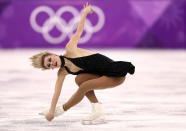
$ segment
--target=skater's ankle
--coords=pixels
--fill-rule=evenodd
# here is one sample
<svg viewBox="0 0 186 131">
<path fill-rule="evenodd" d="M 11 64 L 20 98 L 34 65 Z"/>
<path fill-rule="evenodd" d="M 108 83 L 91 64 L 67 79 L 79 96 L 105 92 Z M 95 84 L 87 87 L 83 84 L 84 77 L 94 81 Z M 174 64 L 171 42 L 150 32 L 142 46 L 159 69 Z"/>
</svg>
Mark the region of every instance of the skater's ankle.
<svg viewBox="0 0 186 131">
<path fill-rule="evenodd" d="M 65 105 L 64 103 L 62 106 L 62 107 L 64 111 L 67 111 L 68 110 Z"/>
<path fill-rule="evenodd" d="M 91 101 L 91 103 L 99 103 L 99 101 Z"/>
<path fill-rule="evenodd" d="M 98 103 L 98 100 L 93 100 L 95 101 L 91 101 L 91 103 Z"/>
</svg>

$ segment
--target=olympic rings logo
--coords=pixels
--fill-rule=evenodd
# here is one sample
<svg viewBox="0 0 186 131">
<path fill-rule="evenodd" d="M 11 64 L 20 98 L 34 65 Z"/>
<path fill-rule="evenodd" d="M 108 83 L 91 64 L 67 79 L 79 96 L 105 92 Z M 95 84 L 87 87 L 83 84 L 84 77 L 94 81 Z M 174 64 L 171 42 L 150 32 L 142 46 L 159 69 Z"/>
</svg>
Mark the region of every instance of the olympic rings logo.
<svg viewBox="0 0 186 131">
<path fill-rule="evenodd" d="M 46 6 L 39 6 L 32 11 L 30 18 L 30 23 L 32 28 L 37 32 L 42 34 L 44 39 L 48 42 L 52 44 L 57 44 L 63 42 L 66 38 L 68 35 L 69 39 L 72 37 L 73 33 L 74 30 L 76 29 L 81 18 L 81 16 L 83 9 L 80 12 L 75 8 L 71 6 L 64 6 L 57 10 L 56 14 L 50 7 Z M 98 32 L 103 26 L 105 22 L 105 17 L 103 12 L 99 7 L 92 5 L 92 8 L 97 15 L 98 16 L 98 20 L 97 24 L 93 26 L 90 20 L 88 19 L 87 18 L 84 25 L 84 29 L 86 32 L 86 34 L 82 37 L 80 38 L 79 43 L 84 43 L 88 41 L 91 37 L 93 33 Z M 40 12 L 48 13 L 49 17 L 44 23 L 43 26 L 38 25 L 36 19 L 36 18 Z M 68 23 L 61 17 L 64 12 L 70 12 L 73 16 L 73 17 Z M 58 37 L 52 37 L 49 33 L 55 26 L 61 33 L 62 34 Z"/>
</svg>

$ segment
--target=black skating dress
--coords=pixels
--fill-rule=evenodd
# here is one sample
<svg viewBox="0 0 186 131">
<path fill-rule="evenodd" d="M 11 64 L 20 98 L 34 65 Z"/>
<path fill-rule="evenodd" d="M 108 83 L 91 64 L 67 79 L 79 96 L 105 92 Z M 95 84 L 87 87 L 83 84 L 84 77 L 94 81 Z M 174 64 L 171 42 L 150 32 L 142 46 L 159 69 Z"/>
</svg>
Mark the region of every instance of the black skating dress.
<svg viewBox="0 0 186 131">
<path fill-rule="evenodd" d="M 121 76 L 125 76 L 127 73 L 134 74 L 135 70 L 135 66 L 130 62 L 122 61 L 115 61 L 102 54 L 98 53 L 90 55 L 81 57 L 71 58 L 64 56 L 61 55 L 59 56 L 61 60 L 61 67 L 65 67 L 68 73 L 75 75 L 77 75 L 81 73 L 89 73 L 101 75 L 120 77 Z M 69 60 L 74 64 L 79 67 L 83 69 L 76 72 L 71 72 L 70 70 L 65 64 L 64 58 L 68 59 Z"/>
</svg>

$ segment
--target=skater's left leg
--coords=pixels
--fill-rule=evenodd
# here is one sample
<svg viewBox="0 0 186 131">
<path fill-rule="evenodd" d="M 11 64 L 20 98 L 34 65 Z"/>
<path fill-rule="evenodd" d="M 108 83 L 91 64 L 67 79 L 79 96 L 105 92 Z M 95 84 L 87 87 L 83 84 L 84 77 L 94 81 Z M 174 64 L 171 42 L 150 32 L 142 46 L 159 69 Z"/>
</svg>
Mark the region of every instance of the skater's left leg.
<svg viewBox="0 0 186 131">
<path fill-rule="evenodd" d="M 124 82 L 125 78 L 126 77 L 112 77 L 106 76 L 103 76 L 99 77 L 99 78 L 86 81 L 81 84 L 78 89 L 72 96 L 63 106 L 63 107 L 65 111 L 69 109 L 80 102 L 88 91 L 93 90 L 97 90 L 101 89 L 112 88 L 117 86 Z"/>
</svg>

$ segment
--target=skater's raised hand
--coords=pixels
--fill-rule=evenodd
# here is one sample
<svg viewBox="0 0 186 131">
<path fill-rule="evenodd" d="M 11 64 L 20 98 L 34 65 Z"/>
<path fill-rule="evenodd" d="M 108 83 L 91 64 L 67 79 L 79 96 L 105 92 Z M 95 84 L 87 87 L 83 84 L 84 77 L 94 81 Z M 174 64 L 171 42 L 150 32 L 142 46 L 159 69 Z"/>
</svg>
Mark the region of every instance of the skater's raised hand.
<svg viewBox="0 0 186 131">
<path fill-rule="evenodd" d="M 91 7 L 88 2 L 85 4 L 84 5 L 84 10 L 83 11 L 87 14 L 92 14 L 93 12 L 92 8 Z"/>
<path fill-rule="evenodd" d="M 54 114 L 49 113 L 44 117 L 49 121 L 50 121 L 54 118 Z"/>
</svg>

